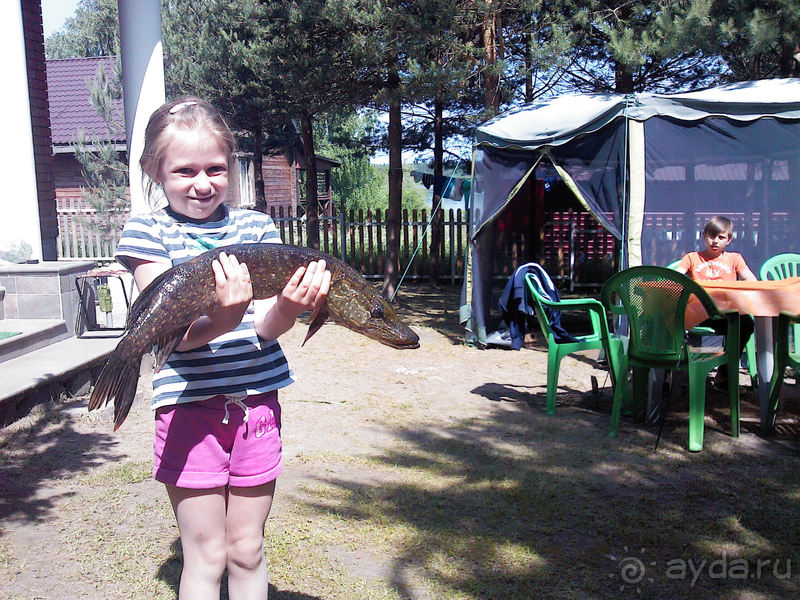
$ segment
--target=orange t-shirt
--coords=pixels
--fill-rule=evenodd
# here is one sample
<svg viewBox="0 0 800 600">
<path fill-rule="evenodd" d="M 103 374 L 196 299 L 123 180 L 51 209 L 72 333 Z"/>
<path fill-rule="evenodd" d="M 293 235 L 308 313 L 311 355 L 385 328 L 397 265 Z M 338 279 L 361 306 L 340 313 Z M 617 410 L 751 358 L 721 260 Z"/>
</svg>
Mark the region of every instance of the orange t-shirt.
<svg viewBox="0 0 800 600">
<path fill-rule="evenodd" d="M 682 257 L 679 267 L 686 269 L 686 274 L 694 280 L 727 281 L 736 281 L 740 272 L 749 268 L 740 253 L 724 252 L 716 259 L 705 259 L 700 252 L 691 252 Z"/>
</svg>

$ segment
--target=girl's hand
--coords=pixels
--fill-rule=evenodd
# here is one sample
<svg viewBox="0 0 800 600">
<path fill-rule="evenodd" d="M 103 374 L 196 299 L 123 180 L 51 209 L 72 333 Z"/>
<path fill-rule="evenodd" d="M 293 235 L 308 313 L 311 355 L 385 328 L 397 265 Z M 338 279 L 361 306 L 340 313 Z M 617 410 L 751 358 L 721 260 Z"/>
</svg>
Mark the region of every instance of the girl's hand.
<svg viewBox="0 0 800 600">
<path fill-rule="evenodd" d="M 274 340 L 292 328 L 298 316 L 307 310 L 319 308 L 326 301 L 331 282 L 331 273 L 326 268 L 324 259 L 317 262 L 312 262 L 306 267 L 299 268 L 294 274 L 281 292 L 276 297 L 255 301 L 255 325 L 256 331 L 261 338 L 267 340 Z"/>
<path fill-rule="evenodd" d="M 325 302 L 330 289 L 331 273 L 326 268 L 325 260 L 311 262 L 307 267 L 300 267 L 291 278 L 277 298 L 276 309 L 284 316 L 292 321 L 307 310 L 317 308 Z"/>
<path fill-rule="evenodd" d="M 239 325 L 248 307 L 253 299 L 253 290 L 249 272 L 245 263 L 239 263 L 235 256 L 221 252 L 218 258 L 211 262 L 215 277 L 217 304 L 213 307 L 209 308 L 206 314 L 211 321 L 215 330 L 224 332 L 231 331 Z"/>
</svg>

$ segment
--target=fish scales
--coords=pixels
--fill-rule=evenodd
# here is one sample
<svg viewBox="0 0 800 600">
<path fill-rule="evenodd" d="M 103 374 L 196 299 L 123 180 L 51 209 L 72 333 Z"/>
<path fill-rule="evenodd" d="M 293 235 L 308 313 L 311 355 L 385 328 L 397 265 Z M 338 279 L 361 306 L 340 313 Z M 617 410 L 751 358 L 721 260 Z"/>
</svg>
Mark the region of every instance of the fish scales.
<svg viewBox="0 0 800 600">
<path fill-rule="evenodd" d="M 126 332 L 107 362 L 90 398 L 89 410 L 93 410 L 113 400 L 115 409 L 115 431 L 126 417 L 134 398 L 142 355 L 156 347 L 156 371 L 160 368 L 180 341 L 189 325 L 205 313 L 216 302 L 215 281 L 211 263 L 223 251 L 246 264 L 251 277 L 254 299 L 261 299 L 275 296 L 280 292 L 298 268 L 317 260 L 325 260 L 331 275 L 331 286 L 326 303 L 312 314 L 306 342 L 328 318 L 350 329 L 395 348 L 419 348 L 418 336 L 400 320 L 389 303 L 353 268 L 332 256 L 307 248 L 278 244 L 238 244 L 208 251 L 159 275 L 138 297 L 131 308 L 126 326 Z"/>
</svg>

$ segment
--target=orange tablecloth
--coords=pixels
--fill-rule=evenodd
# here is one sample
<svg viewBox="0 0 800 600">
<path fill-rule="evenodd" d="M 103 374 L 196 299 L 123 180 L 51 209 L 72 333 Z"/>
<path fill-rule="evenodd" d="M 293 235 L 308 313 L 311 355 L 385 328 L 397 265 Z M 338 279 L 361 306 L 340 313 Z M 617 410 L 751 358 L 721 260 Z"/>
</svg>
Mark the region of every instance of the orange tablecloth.
<svg viewBox="0 0 800 600">
<path fill-rule="evenodd" d="M 782 313 L 800 314 L 800 277 L 793 277 L 783 280 L 747 281 L 724 282 L 720 281 L 698 281 L 709 294 L 721 311 L 734 310 L 742 314 L 748 314 L 758 317 L 775 317 Z M 708 317 L 699 301 L 692 299 L 687 306 L 686 315 L 686 328 L 692 328 Z"/>
</svg>

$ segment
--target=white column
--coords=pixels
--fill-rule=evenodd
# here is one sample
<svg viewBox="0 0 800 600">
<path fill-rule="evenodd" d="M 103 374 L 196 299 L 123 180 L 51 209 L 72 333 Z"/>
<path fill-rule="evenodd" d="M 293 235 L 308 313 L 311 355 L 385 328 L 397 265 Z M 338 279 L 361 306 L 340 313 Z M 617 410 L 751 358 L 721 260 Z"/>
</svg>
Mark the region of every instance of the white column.
<svg viewBox="0 0 800 600">
<path fill-rule="evenodd" d="M 42 250 L 31 114 L 30 107 L 21 5 L 18 1 L 7 4 L 0 25 L 0 53 L 3 57 L 3 80 L 7 93 L 3 94 L 4 119 L 3 124 L 3 142 L 0 146 L 0 164 L 4 165 L 6 173 L 1 201 L 3 217 L 0 221 L 0 246 L 22 241 L 32 248 L 31 258 L 42 260 Z"/>
<path fill-rule="evenodd" d="M 150 211 L 144 198 L 139 160 L 143 151 L 145 129 L 151 113 L 165 102 L 160 0 L 118 0 L 120 23 L 123 93 L 128 151 L 131 194 L 131 214 L 138 214 Z"/>
<path fill-rule="evenodd" d="M 629 164 L 630 184 L 629 189 L 628 222 L 627 234 L 628 238 L 628 262 L 627 267 L 638 266 L 642 264 L 642 257 L 641 238 L 644 220 L 645 194 L 645 148 L 644 123 L 630 119 L 628 124 Z"/>
</svg>

